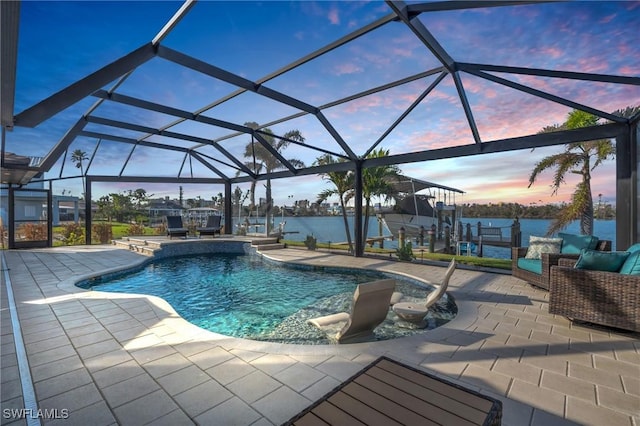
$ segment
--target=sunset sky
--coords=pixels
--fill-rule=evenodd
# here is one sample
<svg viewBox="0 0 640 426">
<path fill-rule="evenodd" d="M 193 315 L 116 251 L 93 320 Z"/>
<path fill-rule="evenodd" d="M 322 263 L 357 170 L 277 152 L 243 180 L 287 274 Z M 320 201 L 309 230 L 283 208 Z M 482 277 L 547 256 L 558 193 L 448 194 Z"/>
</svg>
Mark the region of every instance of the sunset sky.
<svg viewBox="0 0 640 426">
<path fill-rule="evenodd" d="M 455 61 L 640 77 L 640 2 L 589 1 L 489 8 L 421 14 L 419 18 Z M 184 17 L 161 44 L 251 80 L 257 80 L 367 24 L 391 13 L 385 2 L 292 1 L 236 2 L 200 1 Z M 23 1 L 21 14 L 15 110 L 17 114 L 56 92 L 152 40 L 182 4 L 170 1 L 118 2 L 89 2 Z M 403 23 L 392 22 L 264 84 L 265 86 L 317 106 L 440 66 L 437 60 Z M 568 201 L 576 181 L 572 175 L 557 196 L 551 197 L 551 173 L 543 174 L 535 185 L 527 189 L 529 174 L 539 159 L 564 150 L 561 146 L 547 148 L 400 165 L 403 174 L 461 189 L 467 193 L 457 202 L 478 203 L 520 202 L 524 204 Z M 483 142 L 538 133 L 543 127 L 564 122 L 572 109 L 462 72 L 462 80 Z M 452 77 L 447 76 L 378 146 L 394 154 L 474 143 Z M 157 57 L 136 69 L 117 92 L 193 112 L 234 91 L 235 87 Z M 327 109 L 322 112 L 357 154 L 363 154 L 434 80 L 434 75 Z M 145 148 L 102 141 L 88 174 L 119 174 L 127 157 L 131 158 L 122 175 L 178 176 L 214 176 L 200 164 L 184 162 L 184 154 Z M 504 78 L 608 112 L 640 104 L 640 87 L 493 73 Z M 87 98 L 33 129 L 18 128 L 7 134 L 7 151 L 23 155 L 44 156 L 97 98 Z M 238 123 L 255 121 L 263 124 L 298 111 L 253 93 L 245 93 L 206 112 L 206 116 Z M 273 181 L 275 204 L 290 204 L 292 199 L 313 199 L 329 185 L 316 175 Z M 305 116 L 270 127 L 278 135 L 295 128 L 301 131 L 309 145 L 340 152 L 340 147 L 313 116 Z M 171 117 L 105 101 L 93 114 L 117 120 L 125 118 L 156 129 L 173 121 Z M 595 200 L 601 194 L 604 201 L 615 203 L 615 161 L 609 160 L 593 173 L 592 188 Z M 95 184 L 93 195 L 143 187 L 156 196 L 178 197 L 177 185 Z M 230 131 L 185 121 L 170 130 L 212 139 L 227 135 Z M 282 155 L 311 164 L 321 153 L 291 145 Z M 223 187 L 185 185 L 185 197 L 201 196 L 206 199 L 223 191 Z M 250 138 L 244 135 L 220 142 L 231 153 L 242 153 Z M 45 177 L 76 176 L 78 171 L 68 158 L 61 172 L 62 160 Z M 54 190 L 81 194 L 79 178 L 55 182 Z M 82 149 L 91 156 L 98 141 L 82 136 L 69 149 Z M 222 164 L 215 164 L 223 173 L 235 177 L 235 170 Z M 137 139 L 142 134 L 121 129 L 121 135 Z M 215 157 L 215 150 L 206 147 L 200 152 Z M 89 124 L 86 130 L 101 131 L 101 125 Z M 150 141 L 167 143 L 162 136 L 151 136 Z M 193 143 L 177 142 L 187 148 Z"/>
</svg>

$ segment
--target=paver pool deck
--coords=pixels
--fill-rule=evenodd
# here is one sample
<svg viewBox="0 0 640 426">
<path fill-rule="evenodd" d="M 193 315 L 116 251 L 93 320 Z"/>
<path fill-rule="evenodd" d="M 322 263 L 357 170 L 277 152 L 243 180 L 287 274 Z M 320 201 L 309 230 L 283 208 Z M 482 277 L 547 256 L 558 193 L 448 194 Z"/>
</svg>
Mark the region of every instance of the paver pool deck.
<svg viewBox="0 0 640 426">
<path fill-rule="evenodd" d="M 148 259 L 140 254 L 106 245 L 28 250 L 5 251 L 2 268 L 1 367 L 2 424 L 27 424 L 10 410 L 25 408 L 18 361 L 21 351 L 16 345 L 6 284 L 8 280 L 13 292 L 20 329 L 16 330 L 23 339 L 37 407 L 60 418 L 41 420 L 45 424 L 84 425 L 273 425 L 281 424 L 380 356 L 384 355 L 503 401 L 503 425 L 640 425 L 640 335 L 574 323 L 548 313 L 548 293 L 509 275 L 457 269 L 450 282 L 448 293 L 455 298 L 460 313 L 445 326 L 414 336 L 382 342 L 318 346 L 266 343 L 228 337 L 202 330 L 180 318 L 166 302 L 154 297 L 86 291 L 73 286 L 79 280 L 119 268 L 132 267 Z M 265 251 L 264 255 L 279 261 L 385 270 L 437 282 L 445 272 L 443 267 L 373 258 L 357 258 L 309 250 L 285 249 Z"/>
</svg>

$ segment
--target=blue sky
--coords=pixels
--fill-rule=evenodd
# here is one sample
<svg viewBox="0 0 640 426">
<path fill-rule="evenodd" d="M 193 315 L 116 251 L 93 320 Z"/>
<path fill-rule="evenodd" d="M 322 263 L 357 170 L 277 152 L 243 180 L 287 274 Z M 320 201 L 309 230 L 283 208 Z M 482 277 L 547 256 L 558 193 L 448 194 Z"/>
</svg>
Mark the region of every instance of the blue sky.
<svg viewBox="0 0 640 426">
<path fill-rule="evenodd" d="M 636 34 L 640 25 L 640 2 L 603 2 L 593 1 L 481 9 L 423 14 L 419 18 L 456 61 L 634 76 L 640 76 L 640 49 Z M 161 44 L 255 81 L 369 23 L 392 12 L 384 2 L 273 2 L 228 2 L 206 1 L 198 2 Z M 182 2 L 31 2 L 22 2 L 15 107 L 17 113 L 151 40 L 178 9 Z M 270 87 L 318 107 L 354 93 L 422 72 L 439 64 L 404 24 L 391 23 L 265 84 Z M 551 174 L 542 175 L 536 185 L 528 189 L 528 176 L 539 158 L 562 151 L 562 146 L 542 149 L 400 165 L 405 174 L 465 190 L 464 202 L 508 202 L 533 203 L 568 201 L 576 181 L 571 178 L 557 196 L 551 198 Z M 482 140 L 487 141 L 535 133 L 547 125 L 564 122 L 570 109 L 463 73 L 462 77 Z M 474 143 L 451 78 L 447 77 L 379 146 L 392 154 Z M 156 57 L 140 67 L 117 89 L 121 93 L 193 112 L 232 92 L 234 87 Z M 363 154 L 436 77 L 432 76 L 325 110 L 325 114 L 356 153 Z M 91 166 L 90 174 L 119 173 L 127 156 L 132 156 L 123 175 L 178 175 L 211 176 L 211 172 L 195 162 L 183 164 L 183 155 L 144 149 L 103 141 Z M 640 88 L 527 76 L 499 75 L 608 112 L 640 104 Z M 7 150 L 26 155 L 44 156 L 81 114 L 95 102 L 95 98 L 79 102 L 33 129 L 18 128 L 7 134 Z M 249 92 L 206 112 L 209 117 L 242 123 L 252 121 L 263 123 L 295 113 L 295 109 Z M 277 205 L 292 199 L 314 199 L 327 185 L 316 175 L 273 182 Z M 314 117 L 306 116 L 270 127 L 277 134 L 299 128 L 308 144 L 340 152 L 340 148 Z M 96 111 L 96 115 L 117 120 L 124 117 L 144 126 L 160 127 L 174 121 L 171 117 L 105 102 Z M 594 197 L 601 193 L 605 201 L 615 200 L 615 163 L 609 160 L 595 171 L 592 182 Z M 177 186 L 126 183 L 94 186 L 94 195 L 144 186 L 154 195 L 177 197 Z M 187 121 L 171 130 L 212 139 L 223 136 L 229 132 Z M 311 164 L 319 153 L 290 145 L 284 155 Z M 185 186 L 186 196 L 212 197 L 222 191 L 223 187 Z M 249 137 L 241 136 L 221 142 L 227 151 L 242 153 Z M 46 177 L 72 176 L 78 172 L 68 158 L 61 173 L 62 160 Z M 69 150 L 82 149 L 90 155 L 96 148 L 97 140 L 78 137 Z M 80 194 L 78 178 L 56 182 L 54 189 Z M 137 139 L 142 134 L 122 130 L 121 135 Z M 231 168 L 216 164 L 225 174 L 236 175 Z M 164 137 L 152 136 L 149 140 L 166 144 Z M 202 148 L 203 154 L 215 156 L 213 149 Z M 86 129 L 100 131 L 102 126 L 91 124 Z"/>
</svg>

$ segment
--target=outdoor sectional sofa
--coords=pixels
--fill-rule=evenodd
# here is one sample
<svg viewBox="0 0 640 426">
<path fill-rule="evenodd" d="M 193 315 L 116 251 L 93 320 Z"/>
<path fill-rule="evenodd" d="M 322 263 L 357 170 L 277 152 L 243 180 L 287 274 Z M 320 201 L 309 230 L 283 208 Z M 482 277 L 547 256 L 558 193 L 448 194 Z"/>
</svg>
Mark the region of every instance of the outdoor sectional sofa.
<svg viewBox="0 0 640 426">
<path fill-rule="evenodd" d="M 594 262 L 590 265 L 585 265 L 574 259 L 560 259 L 559 265 L 551 267 L 549 302 L 549 312 L 578 320 L 638 332 L 640 331 L 640 244 L 636 244 L 624 252 L 600 253 L 584 253 L 600 259 L 600 265 Z M 628 253 L 621 267 L 614 271 L 617 266 L 615 257 L 623 256 Z"/>
<path fill-rule="evenodd" d="M 512 275 L 530 283 L 535 286 L 549 290 L 550 274 L 552 266 L 557 265 L 560 258 L 568 258 L 577 260 L 582 249 L 593 249 L 601 251 L 611 251 L 611 241 L 607 240 L 600 240 L 596 237 L 590 236 L 559 233 L 557 237 L 562 239 L 561 247 L 559 253 L 540 253 L 540 259 L 527 259 L 526 256 L 529 247 L 512 247 Z"/>
</svg>

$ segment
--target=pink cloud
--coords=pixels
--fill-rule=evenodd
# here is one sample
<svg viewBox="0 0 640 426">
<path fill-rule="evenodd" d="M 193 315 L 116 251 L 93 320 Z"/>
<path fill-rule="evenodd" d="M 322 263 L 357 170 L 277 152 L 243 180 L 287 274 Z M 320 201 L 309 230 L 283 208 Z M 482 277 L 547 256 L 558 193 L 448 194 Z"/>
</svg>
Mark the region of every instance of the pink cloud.
<svg viewBox="0 0 640 426">
<path fill-rule="evenodd" d="M 391 56 L 380 55 L 367 52 L 362 54 L 364 60 L 378 66 L 383 66 L 388 65 L 391 61 Z"/>
<path fill-rule="evenodd" d="M 604 58 L 592 57 L 585 57 L 587 58 L 582 58 L 577 61 L 578 68 L 581 72 L 596 73 L 607 73 L 609 70 L 609 66 L 608 62 Z"/>
<path fill-rule="evenodd" d="M 381 106 L 383 102 L 382 96 L 378 95 L 372 95 L 362 98 L 358 99 L 348 103 L 343 110 L 343 112 L 353 113 L 360 112 L 367 109 L 374 108 Z"/>
<path fill-rule="evenodd" d="M 411 57 L 413 52 L 412 51 L 411 49 L 397 47 L 392 50 L 392 51 L 395 56 Z"/>
<path fill-rule="evenodd" d="M 624 67 L 620 67 L 618 71 L 620 75 L 636 76 L 638 70 L 636 69 L 638 68 L 627 66 L 622 66 Z"/>
<path fill-rule="evenodd" d="M 605 16 L 600 19 L 599 23 L 602 24 L 606 24 L 610 22 L 616 18 L 617 14 L 613 14 L 611 15 Z"/>
<path fill-rule="evenodd" d="M 339 64 L 334 66 L 333 70 L 333 74 L 338 76 L 348 74 L 354 74 L 364 72 L 363 68 L 353 63 L 345 63 Z"/>
<path fill-rule="evenodd" d="M 537 56 L 545 57 L 553 59 L 557 59 L 565 56 L 566 52 L 559 48 L 554 46 L 548 46 L 546 47 L 540 47 L 534 48 L 529 50 L 530 54 Z"/>
<path fill-rule="evenodd" d="M 475 78 L 468 78 L 463 81 L 464 89 L 469 93 L 479 94 L 489 99 L 497 97 L 497 91 L 491 87 L 492 83 Z"/>
<path fill-rule="evenodd" d="M 336 25 L 340 24 L 340 18 L 338 12 L 339 11 L 335 8 L 333 8 L 328 12 L 328 16 L 327 17 L 332 25 Z"/>
</svg>

